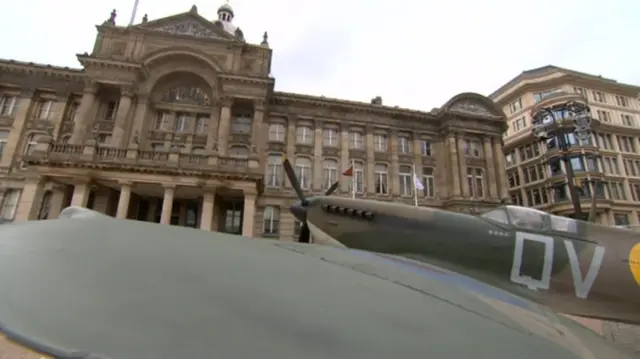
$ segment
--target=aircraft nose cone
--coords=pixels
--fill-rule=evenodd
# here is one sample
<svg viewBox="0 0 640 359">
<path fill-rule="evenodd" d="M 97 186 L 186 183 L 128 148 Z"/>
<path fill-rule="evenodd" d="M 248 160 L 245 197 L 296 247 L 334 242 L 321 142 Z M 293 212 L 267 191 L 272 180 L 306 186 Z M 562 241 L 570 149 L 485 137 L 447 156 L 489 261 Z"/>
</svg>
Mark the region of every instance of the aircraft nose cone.
<svg viewBox="0 0 640 359">
<path fill-rule="evenodd" d="M 307 208 L 303 206 L 301 202 L 297 202 L 290 207 L 290 209 L 292 213 L 297 220 L 301 222 L 305 222 L 306 220 Z"/>
</svg>

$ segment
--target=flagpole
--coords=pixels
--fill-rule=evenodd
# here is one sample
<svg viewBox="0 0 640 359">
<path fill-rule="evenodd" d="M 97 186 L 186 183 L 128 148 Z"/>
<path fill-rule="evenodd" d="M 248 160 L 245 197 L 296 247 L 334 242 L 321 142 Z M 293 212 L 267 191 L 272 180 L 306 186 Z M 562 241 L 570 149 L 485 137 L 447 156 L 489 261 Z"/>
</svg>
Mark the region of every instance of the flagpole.
<svg viewBox="0 0 640 359">
<path fill-rule="evenodd" d="M 135 0 L 132 12 L 130 21 L 129 26 L 132 26 L 134 22 L 138 7 L 139 3 L 139 0 Z"/>
<path fill-rule="evenodd" d="M 351 163 L 352 173 L 352 179 L 351 177 L 352 185 L 352 198 L 354 199 L 356 198 L 355 179 L 355 161 L 352 157 Z"/>
</svg>

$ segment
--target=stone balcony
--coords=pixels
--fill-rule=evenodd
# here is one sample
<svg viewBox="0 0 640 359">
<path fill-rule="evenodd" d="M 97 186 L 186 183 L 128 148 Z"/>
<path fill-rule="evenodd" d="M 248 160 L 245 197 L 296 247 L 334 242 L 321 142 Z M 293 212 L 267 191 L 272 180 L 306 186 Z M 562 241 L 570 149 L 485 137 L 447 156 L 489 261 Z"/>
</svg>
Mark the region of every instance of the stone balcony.
<svg viewBox="0 0 640 359">
<path fill-rule="evenodd" d="M 42 141 L 31 152 L 23 156 L 22 161 L 29 166 L 67 167 L 113 170 L 133 172 L 212 177 L 227 179 L 261 180 L 264 172 L 261 167 L 257 156 L 253 155 L 246 158 L 223 157 L 214 152 L 207 154 L 199 154 L 187 153 L 182 150 L 163 151 L 141 150 L 137 145 L 133 145 L 126 149 L 116 148 L 108 146 L 96 145 L 94 141 L 84 145 L 53 143 Z"/>
</svg>

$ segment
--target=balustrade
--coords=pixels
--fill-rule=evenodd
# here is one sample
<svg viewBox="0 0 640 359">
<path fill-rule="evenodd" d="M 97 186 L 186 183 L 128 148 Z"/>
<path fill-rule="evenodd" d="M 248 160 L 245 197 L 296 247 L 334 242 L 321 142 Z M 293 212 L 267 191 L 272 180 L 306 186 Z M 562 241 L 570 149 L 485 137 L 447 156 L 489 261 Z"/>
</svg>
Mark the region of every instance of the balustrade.
<svg viewBox="0 0 640 359">
<path fill-rule="evenodd" d="M 98 145 L 81 145 L 53 143 L 38 143 L 34 151 L 23 158 L 26 163 L 34 165 L 40 164 L 73 163 L 79 166 L 98 164 L 109 165 L 117 167 L 121 165 L 129 167 L 133 165 L 143 167 L 159 168 L 163 170 L 178 169 L 224 172 L 234 172 L 258 175 L 263 175 L 257 158 L 236 158 L 224 156 L 203 154 L 183 153 L 174 151 L 154 150 L 142 150 L 135 148 L 123 149 Z"/>
</svg>

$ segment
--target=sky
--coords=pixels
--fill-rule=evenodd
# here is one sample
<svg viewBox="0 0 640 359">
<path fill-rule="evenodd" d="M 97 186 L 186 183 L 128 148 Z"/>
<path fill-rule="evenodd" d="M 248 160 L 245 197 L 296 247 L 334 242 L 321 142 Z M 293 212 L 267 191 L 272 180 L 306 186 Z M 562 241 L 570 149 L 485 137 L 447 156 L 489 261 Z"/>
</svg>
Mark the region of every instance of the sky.
<svg viewBox="0 0 640 359">
<path fill-rule="evenodd" d="M 382 96 L 384 104 L 427 111 L 444 103 L 457 93 L 472 92 L 488 95 L 523 71 L 550 64 L 615 79 L 621 82 L 640 85 L 640 20 L 640 0 L 539 0 L 535 1 L 501 0 L 445 0 L 441 1 L 397 0 L 391 1 L 369 0 L 230 0 L 235 13 L 234 24 L 241 28 L 248 42 L 260 44 L 264 30 L 268 32 L 270 46 L 273 50 L 272 74 L 276 80 L 276 90 L 367 102 L 375 96 Z M 95 25 L 105 21 L 113 9 L 117 9 L 116 25 L 128 25 L 132 14 L 134 0 L 83 1 L 79 0 L 20 0 L 4 6 L 0 30 L 3 35 L 0 58 L 80 68 L 75 54 L 92 51 L 96 33 Z M 213 20 L 217 18 L 216 10 L 224 1 L 140 0 L 134 23 L 139 23 L 145 13 L 152 20 L 188 11 L 195 4 L 203 17 Z"/>
</svg>

